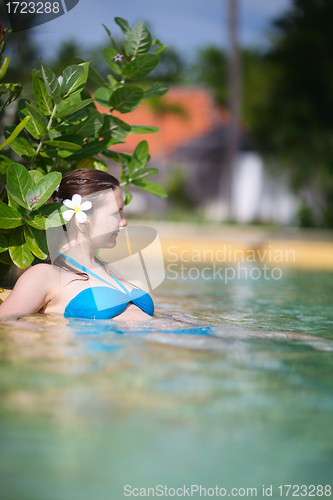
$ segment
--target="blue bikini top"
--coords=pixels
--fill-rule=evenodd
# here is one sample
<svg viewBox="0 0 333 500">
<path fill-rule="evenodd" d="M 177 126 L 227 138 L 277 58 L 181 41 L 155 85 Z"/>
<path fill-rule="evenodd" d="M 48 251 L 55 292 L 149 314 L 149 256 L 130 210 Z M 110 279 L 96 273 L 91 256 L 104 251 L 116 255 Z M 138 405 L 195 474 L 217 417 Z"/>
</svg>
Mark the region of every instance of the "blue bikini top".
<svg viewBox="0 0 333 500">
<path fill-rule="evenodd" d="M 150 295 L 144 291 L 138 288 L 134 288 L 129 292 L 120 281 L 114 276 L 112 276 L 121 288 L 123 292 L 85 267 L 78 263 L 72 258 L 62 253 L 63 258 L 79 269 L 107 284 L 109 286 L 98 286 L 88 288 L 83 290 L 70 301 L 66 307 L 64 314 L 66 318 L 74 317 L 78 318 L 99 319 L 110 319 L 124 312 L 128 304 L 132 303 L 138 307 L 144 312 L 151 316 L 154 316 L 154 304 Z"/>
</svg>

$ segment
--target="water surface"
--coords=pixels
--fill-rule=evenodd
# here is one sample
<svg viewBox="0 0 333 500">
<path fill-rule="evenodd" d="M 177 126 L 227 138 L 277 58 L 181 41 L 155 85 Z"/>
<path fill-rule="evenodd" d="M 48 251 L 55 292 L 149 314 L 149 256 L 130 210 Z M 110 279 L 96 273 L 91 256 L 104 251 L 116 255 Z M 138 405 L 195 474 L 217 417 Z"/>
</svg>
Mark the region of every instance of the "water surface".
<svg viewBox="0 0 333 500">
<path fill-rule="evenodd" d="M 167 280 L 155 291 L 156 320 L 142 324 L 106 321 L 68 320 L 55 316 L 31 315 L 12 325 L 3 324 L 0 329 L 0 465 L 1 500 L 100 500 L 124 498 L 124 486 L 151 488 L 161 485 L 171 488 L 195 485 L 225 488 L 228 496 L 232 488 L 257 488 L 257 497 L 263 497 L 262 488 L 272 486 L 273 498 L 280 498 L 278 486 L 283 485 L 332 485 L 333 455 L 333 272 L 310 272 L 285 269 L 281 280 L 236 280 L 224 285 L 218 280 Z"/>
</svg>

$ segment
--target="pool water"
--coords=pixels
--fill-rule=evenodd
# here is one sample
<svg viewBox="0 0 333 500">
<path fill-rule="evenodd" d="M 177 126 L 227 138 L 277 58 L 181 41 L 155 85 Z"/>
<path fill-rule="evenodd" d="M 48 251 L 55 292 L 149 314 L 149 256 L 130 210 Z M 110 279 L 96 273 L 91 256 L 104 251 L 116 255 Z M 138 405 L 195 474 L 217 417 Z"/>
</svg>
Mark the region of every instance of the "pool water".
<svg viewBox="0 0 333 500">
<path fill-rule="evenodd" d="M 106 321 L 70 320 L 54 316 L 32 315 L 10 325 L 2 324 L 0 332 L 0 500 L 101 500 L 125 498 L 124 488 L 145 488 L 140 494 L 161 485 L 170 497 L 175 489 L 194 486 L 191 497 L 200 499 L 199 487 L 206 488 L 207 498 L 218 487 L 214 496 L 250 496 L 246 488 L 257 488 L 257 497 L 263 497 L 263 487 L 270 498 L 286 497 L 287 485 L 293 486 L 288 495 L 328 497 L 333 478 L 333 273 L 285 269 L 280 280 L 235 280 L 225 285 L 215 279 L 184 280 L 167 278 L 155 292 L 156 320 L 142 324 Z M 297 484 L 308 488 L 297 491 Z"/>
</svg>

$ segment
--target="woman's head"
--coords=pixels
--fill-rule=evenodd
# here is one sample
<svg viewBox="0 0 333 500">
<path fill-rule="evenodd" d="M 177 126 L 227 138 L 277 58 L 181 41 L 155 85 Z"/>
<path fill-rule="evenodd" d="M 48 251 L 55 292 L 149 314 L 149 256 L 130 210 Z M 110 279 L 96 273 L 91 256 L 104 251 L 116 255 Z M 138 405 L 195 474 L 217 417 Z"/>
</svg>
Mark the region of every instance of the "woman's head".
<svg viewBox="0 0 333 500">
<path fill-rule="evenodd" d="M 70 172 L 63 176 L 63 177 L 57 192 L 53 194 L 62 200 L 67 199 L 72 199 L 74 194 L 78 194 L 84 197 L 109 189 L 114 190 L 119 187 L 119 181 L 111 175 L 103 171 L 92 169 L 78 169 Z"/>
<path fill-rule="evenodd" d="M 123 201 L 119 185 L 119 181 L 111 175 L 102 171 L 91 169 L 81 169 L 70 172 L 64 176 L 56 193 L 54 193 L 59 201 L 68 200 L 72 200 L 74 195 L 81 195 L 82 202 L 90 200 L 92 207 L 85 212 L 87 219 L 84 223 L 78 221 L 74 214 L 70 221 L 66 224 L 67 239 L 76 240 L 79 242 L 90 240 L 96 248 L 105 247 L 112 247 L 116 244 L 115 240 L 120 227 L 126 226 L 127 223 L 123 215 Z"/>
</svg>

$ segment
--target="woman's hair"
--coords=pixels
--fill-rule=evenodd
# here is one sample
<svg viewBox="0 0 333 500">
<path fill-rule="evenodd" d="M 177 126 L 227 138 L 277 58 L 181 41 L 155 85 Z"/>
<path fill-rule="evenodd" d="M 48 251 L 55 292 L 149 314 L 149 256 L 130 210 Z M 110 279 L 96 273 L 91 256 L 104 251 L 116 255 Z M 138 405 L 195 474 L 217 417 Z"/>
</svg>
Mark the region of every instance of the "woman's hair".
<svg viewBox="0 0 333 500">
<path fill-rule="evenodd" d="M 70 172 L 64 175 L 59 186 L 58 190 L 53 193 L 52 198 L 54 201 L 58 198 L 59 200 L 72 199 L 73 194 L 80 194 L 82 197 L 90 195 L 109 189 L 115 190 L 119 185 L 119 181 L 111 175 L 103 171 L 92 169 L 79 169 Z"/>
<path fill-rule="evenodd" d="M 89 196 L 89 199 L 94 199 L 93 206 L 94 207 L 88 212 L 93 213 L 93 208 L 104 202 L 104 197 L 97 196 L 102 192 L 107 190 L 119 188 L 119 181 L 113 176 L 103 171 L 92 169 L 79 169 L 70 172 L 64 175 L 57 190 L 53 194 L 51 198 L 54 201 L 62 201 L 66 199 L 72 199 L 74 194 L 78 194 L 83 198 Z M 53 263 L 59 267 L 83 277 L 87 280 L 89 279 L 88 275 L 84 272 L 80 272 L 70 266 L 60 254 L 54 261 Z M 66 226 L 63 226 L 64 231 L 67 231 Z M 105 264 L 100 261 L 101 264 Z"/>
</svg>

